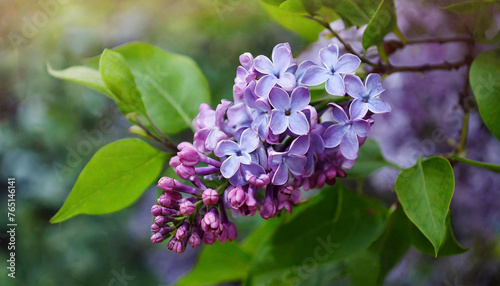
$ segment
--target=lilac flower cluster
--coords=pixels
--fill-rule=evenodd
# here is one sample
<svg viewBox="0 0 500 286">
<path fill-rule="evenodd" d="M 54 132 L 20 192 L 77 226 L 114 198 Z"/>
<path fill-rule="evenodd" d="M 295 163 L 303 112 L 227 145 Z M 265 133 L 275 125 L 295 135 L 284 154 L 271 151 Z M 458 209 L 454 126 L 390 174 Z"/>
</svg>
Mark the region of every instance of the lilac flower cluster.
<svg viewBox="0 0 500 286">
<path fill-rule="evenodd" d="M 274 47 L 271 60 L 263 55 L 255 57 L 248 53 L 241 55 L 233 90 L 234 102 L 223 100 L 214 111 L 206 103 L 200 106 L 198 115 L 193 122 L 196 132 L 192 143 L 184 142 L 178 145 L 179 153 L 171 159 L 170 165 L 181 179 L 191 182 L 192 186 L 166 176 L 159 180 L 158 187 L 164 191 L 150 211 L 155 217 L 151 230 L 155 233 L 151 239 L 155 244 L 170 238 L 167 248 L 181 254 L 189 243 L 195 249 L 202 243 L 209 244 L 234 240 L 237 234 L 235 225 L 227 219 L 226 209 L 231 209 L 232 215 L 252 216 L 258 212 L 263 219 L 274 218 L 283 208 L 292 213 L 292 206 L 301 201 L 301 189 L 322 188 L 324 184 L 334 185 L 336 177 L 346 177 L 345 169 L 351 168 L 358 154 L 359 146 L 364 142 L 373 122 L 371 114 L 391 111 L 389 107 L 379 97 L 383 90 L 380 77 L 375 74 L 368 75 L 364 84 L 353 72 L 361 65 L 359 58 L 351 54 L 339 55 L 338 45 L 330 45 L 320 51 L 321 64 L 306 61 L 296 65 L 288 42 Z M 314 106 L 310 105 L 311 97 L 308 86 L 324 84 L 327 92 L 335 96 L 349 95 L 351 100 L 343 102 L 343 106 L 330 102 L 327 108 L 318 112 Z"/>
</svg>

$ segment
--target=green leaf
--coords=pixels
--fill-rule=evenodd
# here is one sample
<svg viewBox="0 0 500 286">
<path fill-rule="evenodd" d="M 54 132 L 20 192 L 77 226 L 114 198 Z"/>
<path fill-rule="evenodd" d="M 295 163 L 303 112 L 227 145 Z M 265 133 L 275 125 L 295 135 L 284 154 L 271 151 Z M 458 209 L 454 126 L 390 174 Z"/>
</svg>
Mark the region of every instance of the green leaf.
<svg viewBox="0 0 500 286">
<path fill-rule="evenodd" d="M 499 0 L 474 0 L 476 1 L 471 1 L 456 3 L 443 7 L 439 8 L 455 12 L 462 14 L 466 14 L 474 12 L 485 5 L 487 5 L 500 2 Z"/>
<path fill-rule="evenodd" d="M 175 134 L 184 129 L 192 127 L 192 121 L 199 111 L 199 104 L 210 102 L 209 86 L 202 72 L 193 60 L 185 56 L 165 51 L 149 44 L 136 42 L 112 49 L 124 57 L 133 75 L 144 104 L 147 114 L 164 134 Z"/>
<path fill-rule="evenodd" d="M 99 65 L 99 70 L 103 81 L 108 90 L 118 99 L 124 104 L 131 107 L 140 114 L 145 114 L 146 112 L 142 101 L 140 92 L 138 90 L 133 76 L 124 57 L 118 53 L 107 49 L 101 54 Z"/>
<path fill-rule="evenodd" d="M 374 45 L 378 45 L 382 43 L 384 37 L 389 33 L 393 31 L 397 28 L 397 20 L 395 7 L 394 0 L 382 0 L 375 14 L 371 19 L 366 28 L 363 34 L 362 41 L 362 45 L 365 50 Z"/>
<path fill-rule="evenodd" d="M 75 66 L 62 70 L 53 70 L 50 65 L 47 65 L 47 69 L 49 74 L 57 78 L 72 82 L 86 86 L 91 88 L 109 97 L 114 100 L 116 100 L 116 98 L 107 88 L 104 83 L 98 70 L 93 69 L 85 66 Z"/>
<path fill-rule="evenodd" d="M 500 141 L 500 80 L 500 48 L 488 51 L 482 53 L 476 57 L 471 66 L 469 77 L 470 77 L 470 83 L 476 99 L 481 117 L 484 123 L 495 137 Z"/>
<path fill-rule="evenodd" d="M 463 253 L 469 250 L 460 245 L 455 236 L 452 229 L 451 222 L 451 218 L 449 212 L 446 219 L 446 236 L 444 241 L 438 252 L 437 256 L 444 256 L 455 255 Z M 419 250 L 424 253 L 429 255 L 434 256 L 435 254 L 433 246 L 430 241 L 426 238 L 418 228 L 413 225 L 410 227 L 411 243 Z"/>
<path fill-rule="evenodd" d="M 251 275 L 263 274 L 270 271 L 285 270 L 296 271 L 297 267 L 306 267 L 310 264 L 319 265 L 348 258 L 370 245 L 382 233 L 385 222 L 386 209 L 377 202 L 345 189 L 340 183 L 334 187 L 326 188 L 317 196 L 313 198 L 299 214 L 293 215 L 290 220 L 280 225 L 268 240 L 258 250 L 251 269 Z"/>
<path fill-rule="evenodd" d="M 347 27 L 352 25 L 361 26 L 366 24 L 370 21 L 371 17 L 375 12 L 380 2 L 371 0 L 370 1 L 356 0 L 323 0 L 324 5 L 332 9 L 341 16 L 345 23 Z"/>
<path fill-rule="evenodd" d="M 51 218 L 51 223 L 58 223 L 79 214 L 105 214 L 120 210 L 132 204 L 158 176 L 167 158 L 167 154 L 161 152 L 139 139 L 124 139 L 109 144 L 100 149 L 91 159 L 82 171 L 69 195 L 60 210 Z"/>
<path fill-rule="evenodd" d="M 409 232 L 411 223 L 405 215 L 403 210 L 399 207 L 391 213 L 382 236 L 375 241 L 370 247 L 348 261 L 348 275 L 350 280 L 353 285 L 361 285 L 365 286 L 374 285 L 383 285 L 386 276 L 390 271 L 402 258 L 406 253 L 410 247 L 410 237 Z"/>
<path fill-rule="evenodd" d="M 431 242 L 436 256 L 440 247 L 444 241 L 446 232 L 446 219 L 454 189 L 454 179 L 453 170 L 448 160 L 442 157 L 434 157 L 424 161 L 418 160 L 416 165 L 401 172 L 396 181 L 396 192 L 405 212 L 410 220 L 414 223 Z"/>
<path fill-rule="evenodd" d="M 261 4 L 267 12 L 274 20 L 287 29 L 294 32 L 299 34 L 305 38 L 310 42 L 317 41 L 319 33 L 325 28 L 315 21 L 306 18 L 303 16 L 307 13 L 301 12 L 294 12 L 286 11 L 282 9 L 278 6 L 265 2 L 267 1 L 260 0 Z M 293 9 L 297 9 L 296 7 Z"/>
<path fill-rule="evenodd" d="M 365 143 L 361 147 L 359 151 L 359 155 L 356 163 L 351 170 L 346 171 L 348 179 L 355 179 L 367 177 L 377 170 L 386 167 L 398 167 L 393 164 L 389 162 L 383 157 L 382 153 L 378 144 L 375 140 L 371 139 L 367 139 Z"/>
<path fill-rule="evenodd" d="M 207 246 L 204 247 L 194 268 L 189 274 L 180 279 L 177 283 L 178 286 L 190 286 L 219 284 L 241 280 L 245 278 L 248 272 L 250 266 L 251 256 L 243 251 L 235 242 L 227 242 L 223 244 L 218 242 L 213 245 Z"/>
</svg>

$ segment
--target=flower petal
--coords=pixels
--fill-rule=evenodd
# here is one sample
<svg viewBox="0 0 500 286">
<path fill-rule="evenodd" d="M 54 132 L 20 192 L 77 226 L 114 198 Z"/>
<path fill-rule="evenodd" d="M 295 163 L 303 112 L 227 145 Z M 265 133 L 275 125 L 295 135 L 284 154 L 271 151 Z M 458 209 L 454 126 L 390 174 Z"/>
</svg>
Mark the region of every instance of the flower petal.
<svg viewBox="0 0 500 286">
<path fill-rule="evenodd" d="M 244 92 L 244 101 L 250 108 L 257 109 L 255 102 L 259 98 L 255 92 L 256 81 L 252 81 L 246 88 Z"/>
<path fill-rule="evenodd" d="M 366 83 L 366 91 L 370 98 L 377 96 L 385 90 L 382 85 L 380 76 L 379 75 L 374 73 L 370 73 L 367 77 L 365 81 Z"/>
<path fill-rule="evenodd" d="M 260 97 L 263 98 L 267 98 L 271 90 L 275 85 L 277 81 L 277 78 L 273 75 L 266 75 L 261 78 L 258 82 L 255 89 L 255 93 Z"/>
<path fill-rule="evenodd" d="M 284 111 L 278 110 L 273 110 L 271 114 L 270 124 L 270 128 L 274 134 L 280 135 L 281 134 L 285 132 L 287 128 L 289 123 L 289 119 L 288 116 L 286 116 Z"/>
<path fill-rule="evenodd" d="M 263 74 L 270 74 L 274 75 L 277 72 L 273 64 L 269 58 L 263 55 L 260 55 L 255 58 L 254 62 L 254 66 L 257 71 Z"/>
<path fill-rule="evenodd" d="M 355 75 L 348 74 L 344 77 L 345 89 L 346 93 L 353 98 L 358 99 L 362 99 L 366 94 L 365 88 L 363 84 L 363 83 L 359 77 Z"/>
<path fill-rule="evenodd" d="M 240 166 L 240 161 L 238 157 L 236 156 L 231 156 L 225 160 L 222 164 L 220 169 L 222 174 L 225 178 L 229 178 L 233 176 L 238 170 Z"/>
<path fill-rule="evenodd" d="M 333 120 L 340 123 L 346 123 L 348 120 L 347 114 L 345 112 L 343 108 L 338 105 L 334 103 L 330 103 L 329 106 L 333 108 L 332 113 Z"/>
<path fill-rule="evenodd" d="M 288 117 L 289 117 L 288 124 L 290 131 L 297 135 L 304 135 L 308 133 L 310 129 L 309 123 L 304 113 L 299 111 L 296 111 L 291 113 Z"/>
<path fill-rule="evenodd" d="M 358 157 L 359 145 L 357 137 L 353 128 L 349 128 L 345 134 L 340 144 L 340 151 L 345 158 L 352 160 L 356 159 Z"/>
<path fill-rule="evenodd" d="M 238 158 L 241 164 L 250 164 L 252 162 L 250 154 L 246 153 L 242 153 L 240 157 L 239 155 Z"/>
<path fill-rule="evenodd" d="M 339 47 L 335 44 L 330 44 L 329 46 L 320 50 L 319 55 L 322 62 L 325 67 L 330 71 L 335 70 L 333 69 L 337 66 L 339 51 Z"/>
<path fill-rule="evenodd" d="M 297 82 L 301 82 L 300 81 L 302 78 L 307 69 L 311 67 L 316 65 L 315 63 L 309 60 L 306 60 L 299 64 L 299 65 L 295 73 L 295 75 Z"/>
<path fill-rule="evenodd" d="M 287 47 L 283 46 L 273 50 L 272 56 L 272 60 L 276 71 L 277 72 L 281 75 L 282 74 L 289 68 L 293 60 L 293 57 L 291 52 Z"/>
<path fill-rule="evenodd" d="M 288 91 L 290 91 L 294 88 L 296 84 L 296 80 L 294 75 L 292 73 L 286 72 L 280 76 L 277 80 L 277 84 L 278 84 L 284 89 Z"/>
<path fill-rule="evenodd" d="M 331 76 L 330 71 L 323 67 L 317 66 L 312 66 L 306 70 L 300 82 L 302 84 L 310 86 L 321 84 L 328 80 Z"/>
<path fill-rule="evenodd" d="M 240 149 L 239 145 L 235 142 L 230 140 L 224 140 L 220 142 L 219 142 L 216 147 L 214 151 L 214 154 L 218 157 L 220 157 L 232 155 L 239 151 Z"/>
<path fill-rule="evenodd" d="M 311 96 L 309 91 L 308 88 L 304 87 L 298 87 L 293 90 L 293 91 L 291 95 L 290 103 L 290 107 L 292 111 L 301 111 L 309 104 Z"/>
<path fill-rule="evenodd" d="M 361 62 L 361 60 L 356 56 L 352 54 L 345 54 L 339 58 L 336 66 L 335 67 L 335 73 L 350 73 L 355 71 L 359 66 Z"/>
<path fill-rule="evenodd" d="M 298 176 L 302 175 L 304 169 L 307 162 L 307 157 L 303 156 L 290 156 L 286 158 L 286 165 L 289 169 L 290 172 L 295 175 Z"/>
<path fill-rule="evenodd" d="M 340 75 L 339 74 L 335 74 L 331 76 L 330 76 L 328 80 L 326 82 L 325 88 L 328 93 L 332 95 L 343 96 L 345 93 L 345 89 L 344 82 Z"/>
<path fill-rule="evenodd" d="M 284 111 L 290 109 L 290 97 L 286 91 L 280 88 L 276 87 L 272 89 L 271 90 L 269 94 L 269 100 L 272 106 L 276 109 Z"/>
<path fill-rule="evenodd" d="M 355 120 L 352 125 L 352 127 L 357 135 L 360 137 L 366 137 L 370 129 L 370 123 L 365 120 Z"/>
<path fill-rule="evenodd" d="M 299 136 L 292 142 L 288 151 L 288 154 L 298 156 L 306 154 L 309 149 L 310 145 L 310 140 L 309 136 Z"/>
<path fill-rule="evenodd" d="M 282 164 L 280 164 L 276 170 L 274 175 L 272 179 L 272 183 L 275 185 L 283 185 L 287 182 L 288 178 L 288 170 L 283 162 Z"/>
<path fill-rule="evenodd" d="M 372 98 L 368 100 L 368 104 L 367 105 L 369 110 L 373 112 L 374 113 L 384 113 L 389 112 L 391 111 L 391 107 L 386 103 L 380 99 L 376 98 Z"/>
<path fill-rule="evenodd" d="M 365 116 L 368 110 L 368 104 L 364 102 L 360 99 L 354 99 L 351 103 L 349 108 L 349 112 L 351 120 L 357 119 L 361 118 Z"/>
<path fill-rule="evenodd" d="M 253 152 L 260 144 L 260 142 L 258 134 L 252 129 L 249 128 L 244 131 L 243 132 L 240 138 L 240 149 L 242 152 L 249 153 Z"/>
<path fill-rule="evenodd" d="M 335 124 L 326 129 L 322 137 L 324 142 L 324 146 L 327 148 L 333 148 L 339 145 L 342 140 L 342 139 L 348 128 L 348 126 L 344 124 Z"/>
</svg>

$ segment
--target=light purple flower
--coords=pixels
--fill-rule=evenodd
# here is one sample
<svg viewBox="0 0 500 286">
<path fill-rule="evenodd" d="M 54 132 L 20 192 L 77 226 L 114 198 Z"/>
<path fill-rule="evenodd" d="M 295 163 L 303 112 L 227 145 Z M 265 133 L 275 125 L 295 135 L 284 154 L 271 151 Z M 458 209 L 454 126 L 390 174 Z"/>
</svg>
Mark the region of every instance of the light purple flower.
<svg viewBox="0 0 500 286">
<path fill-rule="evenodd" d="M 257 56 L 254 61 L 255 69 L 263 75 L 258 82 L 256 88 L 256 93 L 261 97 L 267 97 L 271 89 L 277 84 L 286 90 L 291 90 L 295 87 L 296 81 L 295 76 L 286 70 L 293 64 L 293 58 L 290 47 L 286 42 L 275 46 L 272 53 L 272 62 L 268 57 L 261 55 Z"/>
<path fill-rule="evenodd" d="M 333 119 L 336 123 L 326 129 L 322 137 L 326 148 L 333 148 L 340 145 L 340 151 L 345 158 L 352 160 L 357 159 L 359 148 L 359 144 L 358 137 L 366 137 L 367 134 L 370 128 L 369 122 L 358 117 L 349 119 L 343 109 L 339 106 L 333 103 L 328 104 L 333 108 L 332 115 Z"/>
<path fill-rule="evenodd" d="M 277 185 L 283 185 L 288 181 L 289 172 L 296 176 L 302 175 L 305 166 L 307 162 L 307 157 L 303 155 L 305 155 L 309 149 L 310 142 L 309 141 L 309 136 L 300 136 L 293 141 L 290 146 L 289 150 L 285 152 L 277 152 L 271 149 L 269 152 L 269 164 L 275 171 L 274 175 L 272 179 L 272 184 Z"/>
<path fill-rule="evenodd" d="M 259 98 L 255 93 L 255 82 L 251 82 L 245 91 L 244 98 L 245 104 L 252 109 L 251 116 L 253 120 L 251 126 L 254 130 L 258 132 L 259 136 L 262 140 L 266 140 L 269 130 L 269 122 L 271 114 L 271 108 L 267 99 L 263 98 Z"/>
<path fill-rule="evenodd" d="M 369 110 L 374 113 L 383 113 L 390 112 L 391 110 L 390 106 L 380 99 L 379 95 L 385 90 L 382 86 L 381 79 L 378 74 L 369 74 L 365 81 L 365 86 L 358 76 L 352 75 L 345 75 L 344 82 L 345 80 L 346 92 L 355 99 L 351 102 L 350 113 L 351 118 L 362 118 L 367 112 Z"/>
<path fill-rule="evenodd" d="M 250 153 L 254 151 L 260 145 L 260 141 L 258 136 L 256 132 L 248 127 L 241 135 L 240 144 L 230 140 L 224 140 L 220 142 L 215 149 L 214 154 L 220 158 L 226 156 L 230 156 L 221 164 L 221 173 L 225 178 L 229 178 L 233 176 L 240 168 L 241 164 L 251 164 L 251 158 Z"/>
<path fill-rule="evenodd" d="M 271 129 L 274 134 L 282 134 L 288 129 L 293 133 L 297 135 L 303 135 L 308 133 L 310 128 L 309 124 L 305 115 L 302 111 L 309 104 L 310 98 L 310 93 L 306 87 L 296 87 L 290 97 L 285 90 L 278 88 L 273 88 L 270 93 L 269 98 L 271 104 L 274 108 L 271 113 L 270 126 Z"/>
<path fill-rule="evenodd" d="M 300 83 L 310 86 L 321 84 L 326 81 L 325 89 L 329 94 L 336 95 L 345 95 L 345 88 L 343 79 L 341 75 L 354 72 L 359 66 L 361 62 L 359 58 L 352 54 L 344 54 L 339 59 L 339 46 L 332 44 L 327 47 L 320 50 L 320 56 L 323 66 L 313 66 L 307 69 L 302 78 Z"/>
<path fill-rule="evenodd" d="M 225 126 L 224 123 L 224 116 L 226 113 L 227 109 L 231 106 L 232 102 L 228 100 L 222 100 L 220 104 L 217 107 L 215 113 L 207 112 L 206 116 L 210 118 L 213 116 L 213 121 L 210 119 L 209 122 L 211 123 L 204 128 L 196 132 L 194 136 L 194 145 L 198 151 L 203 153 L 213 151 L 219 141 L 229 138 L 229 137 L 223 130 Z M 205 122 L 205 118 L 198 118 L 197 116 L 197 120 L 201 122 Z"/>
</svg>

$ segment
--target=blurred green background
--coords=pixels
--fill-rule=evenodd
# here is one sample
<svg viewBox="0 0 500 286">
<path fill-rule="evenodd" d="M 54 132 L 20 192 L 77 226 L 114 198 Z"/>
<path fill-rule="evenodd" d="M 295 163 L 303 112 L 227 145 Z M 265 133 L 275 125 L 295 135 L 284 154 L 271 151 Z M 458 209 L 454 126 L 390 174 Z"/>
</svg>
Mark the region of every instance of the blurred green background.
<svg viewBox="0 0 500 286">
<path fill-rule="evenodd" d="M 58 69 L 80 64 L 84 59 L 100 54 L 104 48 L 110 48 L 132 41 L 145 41 L 170 51 L 190 56 L 199 64 L 210 84 L 214 104 L 222 98 L 232 98 L 232 87 L 239 55 L 247 51 L 257 54 L 269 54 L 275 44 L 284 41 L 292 41 L 296 47 L 303 45 L 302 40 L 282 28 L 268 17 L 256 1 L 231 0 L 161 1 L 85 1 L 55 0 L 25 1 L 3 0 L 0 4 L 0 180 L 1 195 L 0 234 L 1 252 L 0 285 L 168 285 L 192 268 L 197 251 L 193 251 L 180 255 L 167 251 L 166 245 L 154 245 L 149 242 L 151 217 L 149 210 L 156 192 L 155 188 L 148 189 L 143 198 L 131 207 L 113 214 L 101 216 L 79 216 L 61 224 L 51 225 L 49 220 L 62 204 L 83 167 L 100 147 L 119 138 L 132 137 L 127 131 L 129 124 L 120 114 L 111 100 L 89 89 L 53 78 L 46 71 L 46 63 Z M 8 278 L 6 269 L 7 249 L 6 225 L 7 177 L 15 177 L 17 182 L 16 205 L 16 220 L 18 224 L 16 236 L 16 280 Z M 247 224 L 238 226 L 240 234 L 260 220 L 246 220 Z M 91 151 L 78 146 L 83 141 L 91 142 Z"/>
</svg>

